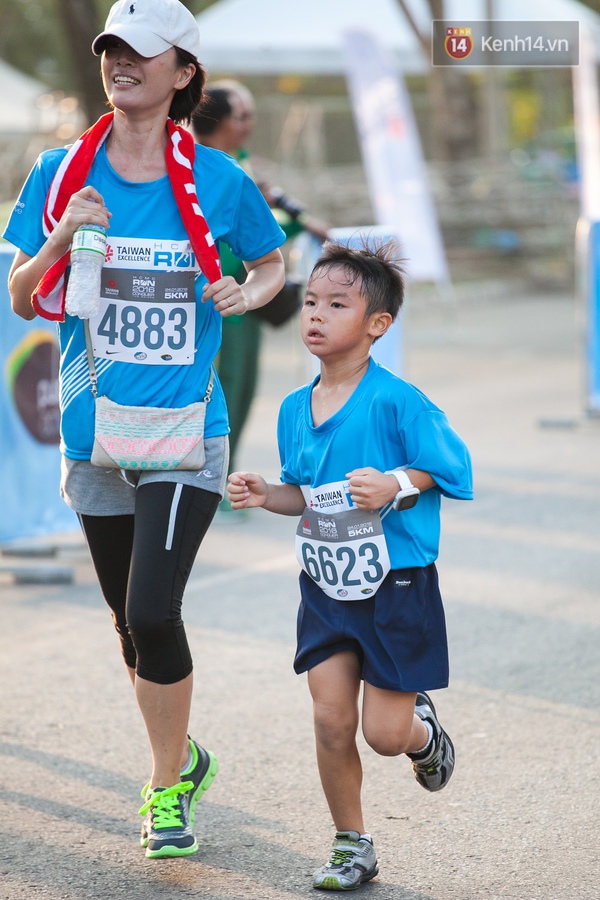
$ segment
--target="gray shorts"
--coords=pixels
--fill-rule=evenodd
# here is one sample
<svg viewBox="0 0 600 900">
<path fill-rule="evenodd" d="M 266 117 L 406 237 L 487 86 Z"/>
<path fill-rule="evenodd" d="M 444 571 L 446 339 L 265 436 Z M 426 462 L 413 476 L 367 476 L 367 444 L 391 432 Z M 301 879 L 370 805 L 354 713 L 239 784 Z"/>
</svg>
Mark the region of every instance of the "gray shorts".
<svg viewBox="0 0 600 900">
<path fill-rule="evenodd" d="M 175 482 L 200 488 L 224 496 L 229 459 L 229 445 L 227 435 L 204 439 L 206 457 L 203 469 L 199 471 L 178 470 L 163 472 L 138 472 L 99 468 L 91 464 L 89 460 L 76 460 L 62 456 L 60 493 L 67 504 L 79 514 L 97 516 L 133 514 L 135 509 L 135 492 L 137 487 L 150 482 Z"/>
</svg>

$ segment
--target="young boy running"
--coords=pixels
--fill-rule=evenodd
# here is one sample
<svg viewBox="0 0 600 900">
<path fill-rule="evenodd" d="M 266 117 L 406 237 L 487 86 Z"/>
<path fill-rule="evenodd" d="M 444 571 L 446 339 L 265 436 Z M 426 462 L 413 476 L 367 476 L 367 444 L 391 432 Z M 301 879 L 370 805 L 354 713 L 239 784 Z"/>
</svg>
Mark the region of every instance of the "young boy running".
<svg viewBox="0 0 600 900">
<path fill-rule="evenodd" d="M 432 701 L 424 691 L 448 686 L 448 657 L 445 621 L 434 561 L 438 555 L 441 495 L 461 500 L 473 498 L 469 452 L 444 415 L 421 391 L 371 360 L 370 345 L 388 330 L 403 303 L 403 273 L 393 258 L 394 244 L 371 250 L 327 244 L 309 279 L 301 319 L 302 341 L 320 361 L 320 376 L 284 399 L 279 415 L 278 438 L 282 469 L 282 484 L 269 484 L 257 473 L 237 472 L 230 475 L 228 492 L 233 508 L 262 507 L 277 514 L 300 515 L 295 547 L 302 569 L 295 672 L 306 672 L 313 701 L 317 759 L 322 785 L 336 829 L 330 860 L 314 874 L 314 887 L 327 890 L 353 890 L 379 873 L 374 845 L 363 820 L 361 800 L 362 767 L 356 743 L 360 686 L 363 681 L 362 728 L 367 744 L 383 756 L 409 755 L 416 779 L 427 791 L 439 791 L 449 782 L 454 766 L 454 745 L 439 723 Z"/>
</svg>

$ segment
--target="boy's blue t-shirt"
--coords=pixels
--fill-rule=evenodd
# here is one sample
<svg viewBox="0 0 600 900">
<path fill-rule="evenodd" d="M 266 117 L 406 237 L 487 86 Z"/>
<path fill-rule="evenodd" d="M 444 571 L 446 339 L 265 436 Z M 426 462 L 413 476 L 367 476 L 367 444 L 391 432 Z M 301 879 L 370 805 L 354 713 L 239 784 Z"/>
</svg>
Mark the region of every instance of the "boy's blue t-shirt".
<svg viewBox="0 0 600 900">
<path fill-rule="evenodd" d="M 402 467 L 418 469 L 429 473 L 438 486 L 422 493 L 415 507 L 399 512 L 392 510 L 382 519 L 391 565 L 394 569 L 429 565 L 437 558 L 439 549 L 441 496 L 467 500 L 473 497 L 470 455 L 465 443 L 451 427 L 444 413 L 420 391 L 371 359 L 367 372 L 345 405 L 330 418 L 316 428 L 313 424 L 311 409 L 311 392 L 318 378 L 288 395 L 281 406 L 278 424 L 278 439 L 283 482 L 313 487 L 343 483 L 348 473 L 357 468 L 369 466 L 384 471 Z"/>
<path fill-rule="evenodd" d="M 182 407 L 204 398 L 210 367 L 221 344 L 221 318 L 211 301 L 201 303 L 202 288 L 206 280 L 197 265 L 174 198 L 168 175 L 151 182 L 128 182 L 111 169 L 104 144 L 97 154 L 86 182 L 98 190 L 112 215 L 107 236 L 107 256 L 103 272 L 104 305 L 98 318 L 91 320 L 100 394 L 126 406 Z M 197 144 L 194 175 L 202 211 L 215 241 L 224 241 L 240 259 L 253 260 L 280 246 L 286 239 L 258 188 L 229 155 Z M 67 315 L 64 323 L 59 323 L 62 452 L 72 459 L 89 459 L 92 450 L 94 415 L 82 320 Z M 35 256 L 46 240 L 42 228 L 42 213 L 48 189 L 66 149 L 42 152 L 23 188 L 3 236 L 30 256 Z M 206 438 L 228 433 L 227 405 L 217 377 L 207 412 L 205 428 Z M 116 361 L 117 355 L 128 361 Z"/>
</svg>

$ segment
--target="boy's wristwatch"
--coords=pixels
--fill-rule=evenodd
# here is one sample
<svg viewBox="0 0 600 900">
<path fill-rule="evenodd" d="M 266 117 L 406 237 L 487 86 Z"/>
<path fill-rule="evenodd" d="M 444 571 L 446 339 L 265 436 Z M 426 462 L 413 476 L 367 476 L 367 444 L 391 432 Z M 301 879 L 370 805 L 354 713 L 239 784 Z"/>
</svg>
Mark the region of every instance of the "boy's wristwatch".
<svg viewBox="0 0 600 900">
<path fill-rule="evenodd" d="M 409 509 L 415 506 L 418 500 L 420 494 L 420 490 L 412 484 L 405 470 L 401 469 L 396 469 L 385 472 L 394 476 L 397 480 L 400 489 L 392 502 L 392 508 L 397 511 L 401 511 Z"/>
</svg>

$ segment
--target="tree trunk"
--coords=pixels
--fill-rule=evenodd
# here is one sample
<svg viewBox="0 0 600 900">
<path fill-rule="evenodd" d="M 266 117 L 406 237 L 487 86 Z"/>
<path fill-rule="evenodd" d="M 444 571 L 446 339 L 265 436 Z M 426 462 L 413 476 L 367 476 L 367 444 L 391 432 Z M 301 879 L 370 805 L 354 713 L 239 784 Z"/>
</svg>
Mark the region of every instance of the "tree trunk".
<svg viewBox="0 0 600 900">
<path fill-rule="evenodd" d="M 449 161 L 462 159 L 477 154 L 478 123 L 477 108 L 475 93 L 467 74 L 451 66 L 431 66 L 428 78 L 433 154 L 435 158 Z M 419 41 L 424 52 L 431 64 L 431 37 L 420 31 L 404 0 L 397 0 L 402 12 Z M 431 18 L 444 20 L 444 0 L 428 0 Z"/>
<path fill-rule="evenodd" d="M 58 0 L 58 7 L 71 50 L 72 60 L 80 103 L 89 125 L 107 111 L 106 100 L 100 77 L 100 59 L 91 53 L 91 43 L 102 28 L 93 0 Z"/>
</svg>

